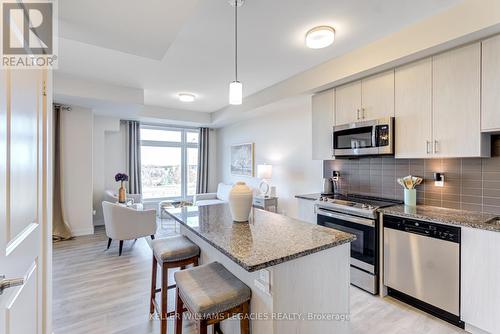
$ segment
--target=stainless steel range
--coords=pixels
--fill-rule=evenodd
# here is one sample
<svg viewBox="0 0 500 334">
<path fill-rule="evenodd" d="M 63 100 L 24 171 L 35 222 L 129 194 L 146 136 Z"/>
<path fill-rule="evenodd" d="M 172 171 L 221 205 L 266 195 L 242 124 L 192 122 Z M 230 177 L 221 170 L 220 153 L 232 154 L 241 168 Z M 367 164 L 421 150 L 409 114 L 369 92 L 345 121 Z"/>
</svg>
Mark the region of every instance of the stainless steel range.
<svg viewBox="0 0 500 334">
<path fill-rule="evenodd" d="M 342 195 L 338 194 L 333 197 L 322 197 L 316 202 L 317 224 L 339 230 L 356 235 L 357 239 L 351 243 L 351 284 L 359 287 L 373 294 L 378 294 L 379 260 L 378 252 L 379 246 L 378 208 L 380 208 L 402 203 L 399 201 L 351 194 L 347 195 Z"/>
</svg>

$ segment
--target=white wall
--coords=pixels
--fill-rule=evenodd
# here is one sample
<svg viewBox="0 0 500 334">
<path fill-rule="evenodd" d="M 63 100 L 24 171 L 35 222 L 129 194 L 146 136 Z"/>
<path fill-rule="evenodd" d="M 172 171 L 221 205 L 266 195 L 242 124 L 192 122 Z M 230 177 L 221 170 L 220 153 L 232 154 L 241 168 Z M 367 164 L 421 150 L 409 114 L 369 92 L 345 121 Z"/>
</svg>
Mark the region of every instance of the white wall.
<svg viewBox="0 0 500 334">
<path fill-rule="evenodd" d="M 257 188 L 260 180 L 256 178 L 233 177 L 230 172 L 230 145 L 248 142 L 255 142 L 255 165 L 265 163 L 273 165 L 273 176 L 271 184 L 277 187 L 277 194 L 279 198 L 279 212 L 292 217 L 297 217 L 297 211 L 295 195 L 300 194 L 317 192 L 321 191 L 322 173 L 322 161 L 315 161 L 311 159 L 312 150 L 311 135 L 312 130 L 310 96 L 301 96 L 287 101 L 269 106 L 259 112 L 259 116 L 217 130 L 217 179 L 226 183 L 231 183 L 238 180 L 242 180 Z"/>
<path fill-rule="evenodd" d="M 71 111 L 62 110 L 62 117 L 61 138 L 63 147 L 61 158 L 61 162 L 63 166 L 63 195 L 64 205 L 66 212 L 66 217 L 74 235 L 93 234 L 92 211 L 92 198 L 93 162 L 92 152 L 93 148 L 93 114 L 91 110 L 79 107 L 73 106 Z"/>
<path fill-rule="evenodd" d="M 119 118 L 100 116 L 94 116 L 93 149 L 93 206 L 96 213 L 93 219 L 94 225 L 103 225 L 102 204 L 104 191 L 108 189 L 117 189 L 117 184 L 114 179 L 114 175 L 119 172 L 125 172 L 126 165 L 125 146 L 125 125 L 121 123 Z"/>
</svg>

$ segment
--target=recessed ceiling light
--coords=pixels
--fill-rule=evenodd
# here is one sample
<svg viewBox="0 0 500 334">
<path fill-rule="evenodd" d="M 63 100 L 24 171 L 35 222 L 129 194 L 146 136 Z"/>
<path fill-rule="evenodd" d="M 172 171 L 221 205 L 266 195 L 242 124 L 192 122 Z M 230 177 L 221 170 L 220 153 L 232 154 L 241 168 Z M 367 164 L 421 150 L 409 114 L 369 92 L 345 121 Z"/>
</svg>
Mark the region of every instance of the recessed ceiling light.
<svg viewBox="0 0 500 334">
<path fill-rule="evenodd" d="M 332 27 L 328 26 L 319 26 L 310 30 L 306 33 L 306 37 L 305 41 L 307 47 L 314 49 L 318 49 L 326 47 L 330 45 L 334 42 L 335 36 L 335 31 Z"/>
<path fill-rule="evenodd" d="M 186 93 L 179 93 L 178 96 L 179 100 L 183 102 L 193 102 L 195 100 L 195 96 L 194 94 Z"/>
</svg>

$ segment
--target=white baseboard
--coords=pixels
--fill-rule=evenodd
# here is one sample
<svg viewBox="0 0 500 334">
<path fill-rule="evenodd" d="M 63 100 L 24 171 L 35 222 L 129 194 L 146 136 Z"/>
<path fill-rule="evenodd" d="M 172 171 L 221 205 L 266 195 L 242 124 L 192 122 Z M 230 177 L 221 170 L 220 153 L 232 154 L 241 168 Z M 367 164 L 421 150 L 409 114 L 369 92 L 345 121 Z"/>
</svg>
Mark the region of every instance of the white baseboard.
<svg viewBox="0 0 500 334">
<path fill-rule="evenodd" d="M 93 226 L 88 228 L 74 229 L 71 231 L 73 236 L 79 236 L 90 235 L 94 234 L 94 228 Z"/>
<path fill-rule="evenodd" d="M 469 332 L 467 333 L 478 334 L 490 334 L 490 333 L 483 330 L 467 323 L 465 325 L 465 331 Z"/>
</svg>

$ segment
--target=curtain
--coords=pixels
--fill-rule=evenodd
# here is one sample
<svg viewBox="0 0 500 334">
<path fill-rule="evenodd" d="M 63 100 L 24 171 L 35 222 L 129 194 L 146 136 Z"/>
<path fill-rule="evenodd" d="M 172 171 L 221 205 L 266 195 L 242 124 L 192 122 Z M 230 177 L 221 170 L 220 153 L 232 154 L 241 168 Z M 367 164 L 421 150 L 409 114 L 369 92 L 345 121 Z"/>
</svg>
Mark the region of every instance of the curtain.
<svg viewBox="0 0 500 334">
<path fill-rule="evenodd" d="M 62 133 L 63 129 L 62 122 L 64 112 L 61 107 L 57 105 L 58 106 L 54 106 L 54 164 L 53 187 L 53 224 L 52 228 L 53 240 L 57 241 L 71 239 L 72 235 L 71 230 L 67 221 L 65 212 L 64 193 L 64 167 L 62 159 L 64 144 L 62 140 Z"/>
<path fill-rule="evenodd" d="M 209 146 L 209 128 L 199 128 L 199 140 L 198 159 L 197 186 L 196 193 L 200 194 L 203 193 L 207 193 L 208 189 L 208 182 Z"/>
<path fill-rule="evenodd" d="M 141 175 L 141 151 L 140 128 L 140 122 L 136 121 L 126 121 L 127 129 L 126 139 L 127 151 L 127 173 L 129 177 L 128 186 L 128 192 L 131 194 L 142 194 Z"/>
</svg>

